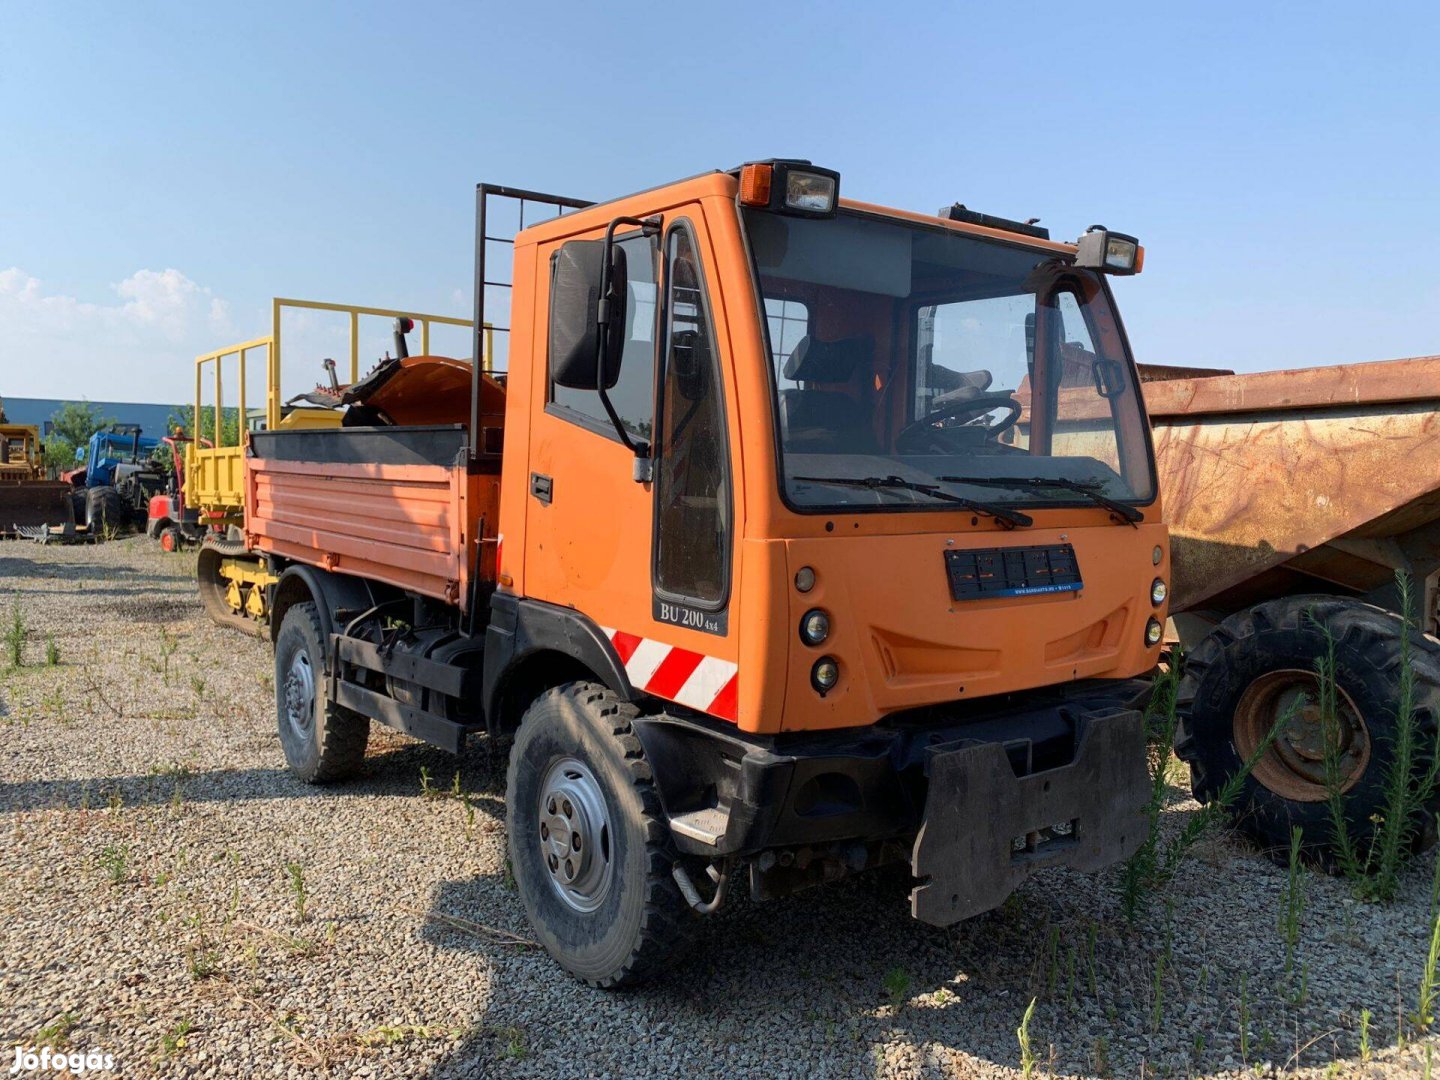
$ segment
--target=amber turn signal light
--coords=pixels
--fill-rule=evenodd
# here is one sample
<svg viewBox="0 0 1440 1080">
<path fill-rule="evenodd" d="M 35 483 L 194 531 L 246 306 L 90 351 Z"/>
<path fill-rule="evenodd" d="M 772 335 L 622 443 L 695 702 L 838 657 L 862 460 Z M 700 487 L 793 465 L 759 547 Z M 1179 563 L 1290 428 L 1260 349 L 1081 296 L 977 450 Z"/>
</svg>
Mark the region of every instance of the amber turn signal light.
<svg viewBox="0 0 1440 1080">
<path fill-rule="evenodd" d="M 768 163 L 745 164 L 741 169 L 739 202 L 743 205 L 762 207 L 768 206 L 770 201 L 774 167 Z"/>
</svg>

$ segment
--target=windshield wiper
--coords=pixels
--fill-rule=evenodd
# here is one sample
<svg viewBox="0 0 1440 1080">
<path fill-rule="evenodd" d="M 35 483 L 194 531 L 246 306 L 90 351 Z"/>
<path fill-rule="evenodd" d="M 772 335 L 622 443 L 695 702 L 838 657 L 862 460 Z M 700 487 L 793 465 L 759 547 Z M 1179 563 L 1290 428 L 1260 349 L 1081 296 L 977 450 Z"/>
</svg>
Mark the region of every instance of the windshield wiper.
<svg viewBox="0 0 1440 1080">
<path fill-rule="evenodd" d="M 1017 489 L 1051 489 L 1072 491 L 1117 514 L 1133 527 L 1138 527 L 1138 523 L 1144 519 L 1143 513 L 1135 507 L 1111 498 L 1097 490 L 1099 485 L 1060 478 L 998 478 L 945 475 L 936 478 L 942 482 Z"/>
<path fill-rule="evenodd" d="M 901 477 L 892 475 L 865 477 L 828 477 L 798 476 L 790 478 L 796 481 L 878 489 L 906 490 L 923 494 L 942 501 L 953 503 L 977 513 L 989 516 L 1004 524 L 1008 528 L 1033 525 L 1033 518 L 1024 513 L 973 500 L 941 490 L 936 484 L 929 484 L 906 480 Z"/>
</svg>

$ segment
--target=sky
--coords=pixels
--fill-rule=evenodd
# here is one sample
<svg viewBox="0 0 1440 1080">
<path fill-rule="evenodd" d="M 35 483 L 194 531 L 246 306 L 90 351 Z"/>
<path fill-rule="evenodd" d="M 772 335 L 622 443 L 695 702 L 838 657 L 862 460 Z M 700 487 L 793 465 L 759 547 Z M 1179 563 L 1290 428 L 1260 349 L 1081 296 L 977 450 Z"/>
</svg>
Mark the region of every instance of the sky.
<svg viewBox="0 0 1440 1080">
<path fill-rule="evenodd" d="M 840 171 L 846 196 L 926 212 L 954 202 L 1011 218 L 1037 217 L 1063 240 L 1097 222 L 1138 236 L 1148 249 L 1144 274 L 1115 286 L 1137 360 L 1251 371 L 1440 353 L 1440 98 L 1434 83 L 1440 7 L 1433 4 L 884 4 L 373 3 L 119 4 L 0 1 L 0 395 L 189 401 L 195 354 L 268 332 L 270 297 L 295 296 L 470 317 L 475 183 L 481 180 L 599 200 L 748 159 L 800 156 Z M 385 346 L 379 327 L 366 329 L 367 361 Z"/>
</svg>

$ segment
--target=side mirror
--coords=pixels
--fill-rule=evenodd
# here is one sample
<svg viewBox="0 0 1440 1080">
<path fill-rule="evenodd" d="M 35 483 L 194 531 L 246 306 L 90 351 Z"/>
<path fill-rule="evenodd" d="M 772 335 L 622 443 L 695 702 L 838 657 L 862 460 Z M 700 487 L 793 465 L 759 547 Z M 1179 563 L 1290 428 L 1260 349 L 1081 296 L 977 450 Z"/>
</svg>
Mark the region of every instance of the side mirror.
<svg viewBox="0 0 1440 1080">
<path fill-rule="evenodd" d="M 597 390 L 614 388 L 618 380 L 625 333 L 627 282 L 625 249 L 606 241 L 568 241 L 557 252 L 552 281 L 549 353 L 551 378 L 556 384 L 570 389 Z M 602 281 L 607 287 L 604 325 L 600 320 Z M 610 254 L 610 273 L 604 273 L 607 248 Z M 603 377 L 599 366 L 605 359 Z"/>
</svg>

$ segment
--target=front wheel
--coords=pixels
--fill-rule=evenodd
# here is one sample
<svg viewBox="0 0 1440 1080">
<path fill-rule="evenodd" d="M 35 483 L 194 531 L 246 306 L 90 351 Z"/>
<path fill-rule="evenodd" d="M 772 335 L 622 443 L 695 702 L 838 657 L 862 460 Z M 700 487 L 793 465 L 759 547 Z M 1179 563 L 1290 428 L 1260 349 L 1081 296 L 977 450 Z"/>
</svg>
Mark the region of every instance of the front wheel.
<svg viewBox="0 0 1440 1080">
<path fill-rule="evenodd" d="M 508 850 L 519 892 L 535 932 L 552 956 L 575 976 L 595 987 L 616 988 L 643 981 L 672 959 L 684 944 L 695 921 L 671 874 L 675 858 L 666 823 L 642 748 L 630 725 L 637 711 L 597 683 L 575 682 L 546 692 L 526 711 L 512 746 L 507 778 Z"/>
<path fill-rule="evenodd" d="M 1194 794 L 1201 803 L 1211 802 L 1275 731 L 1274 741 L 1258 759 L 1230 810 L 1235 825 L 1278 861 L 1285 861 L 1292 827 L 1301 826 L 1308 855 L 1327 869 L 1336 869 L 1335 833 L 1328 800 L 1333 790 L 1341 797 L 1347 831 L 1359 853 L 1370 852 L 1377 817 L 1387 812 L 1386 781 L 1396 759 L 1404 623 L 1390 611 L 1355 601 L 1319 596 L 1299 596 L 1266 602 L 1227 618 L 1187 656 L 1177 696 L 1178 721 L 1175 751 L 1190 767 Z M 1432 760 L 1440 711 L 1440 660 L 1434 642 L 1411 628 L 1409 661 L 1413 674 L 1413 775 L 1418 779 Z M 1408 845 L 1417 851 L 1433 843 L 1438 794 L 1434 792 L 1407 827 Z M 1335 697 L 1328 722 L 1320 707 L 1322 687 L 1315 663 L 1328 652 L 1333 644 Z"/>
<path fill-rule="evenodd" d="M 305 783 L 324 783 L 345 779 L 360 771 L 369 735 L 369 719 L 337 706 L 329 701 L 323 631 L 315 603 L 296 603 L 287 610 L 275 643 L 275 690 L 278 733 L 290 770 Z"/>
</svg>

